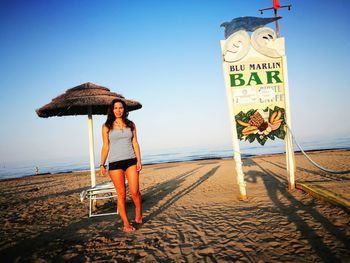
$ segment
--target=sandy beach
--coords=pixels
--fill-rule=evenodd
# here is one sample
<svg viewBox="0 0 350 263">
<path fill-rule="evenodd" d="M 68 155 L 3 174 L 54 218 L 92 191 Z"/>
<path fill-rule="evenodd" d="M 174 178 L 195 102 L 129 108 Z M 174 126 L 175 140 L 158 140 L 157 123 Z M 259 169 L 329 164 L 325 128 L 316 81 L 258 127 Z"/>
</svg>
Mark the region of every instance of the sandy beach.
<svg viewBox="0 0 350 263">
<path fill-rule="evenodd" d="M 239 202 L 233 160 L 208 160 L 151 165 L 145 165 L 141 173 L 141 189 L 143 196 L 144 223 L 135 233 L 125 234 L 120 230 L 121 221 L 118 215 L 88 218 L 88 201 L 80 202 L 80 192 L 90 186 L 90 176 L 88 172 L 35 176 L 0 181 L 1 228 L 0 255 L 1 262 L 210 262 L 350 262 L 350 220 L 349 211 L 322 200 L 317 199 L 298 189 L 292 192 L 288 191 L 285 161 L 285 156 L 281 154 L 248 158 L 243 160 L 248 200 Z M 312 166 L 302 155 L 296 154 L 296 181 L 350 181 L 350 174 L 334 175 L 325 173 Z M 340 150 L 310 152 L 311 158 L 330 169 L 343 170 L 350 169 L 350 151 Z M 98 209 L 105 211 L 115 211 L 115 204 L 111 202 L 99 203 Z M 133 218 L 134 214 L 132 202 L 128 196 L 127 205 L 129 217 Z M 98 182 L 105 182 L 109 177 L 98 177 Z"/>
</svg>

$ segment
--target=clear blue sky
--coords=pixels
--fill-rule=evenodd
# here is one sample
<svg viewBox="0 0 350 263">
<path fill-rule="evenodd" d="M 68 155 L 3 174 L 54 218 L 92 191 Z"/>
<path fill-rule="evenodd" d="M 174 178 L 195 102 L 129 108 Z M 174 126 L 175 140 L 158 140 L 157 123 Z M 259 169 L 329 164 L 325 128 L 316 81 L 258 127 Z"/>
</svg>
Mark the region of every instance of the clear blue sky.
<svg viewBox="0 0 350 263">
<path fill-rule="evenodd" d="M 219 27 L 222 22 L 241 16 L 261 16 L 257 9 L 271 6 L 273 0 L 227 1 L 178 0 L 174 1 L 114 1 L 0 0 L 0 68 L 1 72 L 0 83 L 1 90 L 0 105 L 0 162 L 84 156 L 88 154 L 87 116 L 52 118 L 44 119 L 37 117 L 35 110 L 49 102 L 69 88 L 87 82 L 103 85 L 143 104 L 143 109 L 130 113 L 130 118 L 136 122 L 141 148 L 145 152 L 178 147 L 201 147 L 230 146 L 231 142 L 229 123 L 221 61 L 220 41 L 223 37 L 223 28 Z M 349 102 L 350 46 L 349 14 L 350 4 L 349 0 L 325 1 L 281 1 L 281 5 L 292 3 L 292 11 L 281 10 L 280 15 L 284 17 L 280 22 L 281 35 L 286 38 L 286 52 L 288 61 L 292 122 L 295 133 L 299 138 L 329 138 L 350 136 Z M 101 141 L 101 126 L 106 117 L 95 116 L 94 123 L 96 160 L 99 160 Z M 273 16 L 270 11 L 264 17 Z"/>
</svg>

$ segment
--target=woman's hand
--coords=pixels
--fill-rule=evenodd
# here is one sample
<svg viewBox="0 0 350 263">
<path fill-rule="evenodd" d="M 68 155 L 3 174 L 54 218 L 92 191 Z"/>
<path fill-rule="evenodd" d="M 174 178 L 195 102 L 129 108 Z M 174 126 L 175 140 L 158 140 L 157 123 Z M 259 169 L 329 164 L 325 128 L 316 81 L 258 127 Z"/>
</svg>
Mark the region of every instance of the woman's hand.
<svg viewBox="0 0 350 263">
<path fill-rule="evenodd" d="M 142 163 L 138 161 L 137 162 L 136 167 L 138 172 L 140 172 L 142 169 Z"/>
<path fill-rule="evenodd" d="M 105 176 L 106 174 L 106 168 L 104 166 L 100 166 L 100 171 L 99 172 L 100 176 Z"/>
</svg>

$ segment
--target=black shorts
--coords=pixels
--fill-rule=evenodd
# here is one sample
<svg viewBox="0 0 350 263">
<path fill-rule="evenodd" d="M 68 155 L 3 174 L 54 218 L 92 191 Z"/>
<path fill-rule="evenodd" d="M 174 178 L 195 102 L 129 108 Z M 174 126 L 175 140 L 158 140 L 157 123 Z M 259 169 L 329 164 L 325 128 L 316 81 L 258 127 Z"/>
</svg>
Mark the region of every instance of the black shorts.
<svg viewBox="0 0 350 263">
<path fill-rule="evenodd" d="M 125 171 L 130 167 L 137 164 L 137 159 L 135 158 L 131 158 L 133 159 L 128 159 L 114 162 L 110 162 L 109 165 L 109 170 L 114 170 L 123 169 L 121 170 Z"/>
</svg>

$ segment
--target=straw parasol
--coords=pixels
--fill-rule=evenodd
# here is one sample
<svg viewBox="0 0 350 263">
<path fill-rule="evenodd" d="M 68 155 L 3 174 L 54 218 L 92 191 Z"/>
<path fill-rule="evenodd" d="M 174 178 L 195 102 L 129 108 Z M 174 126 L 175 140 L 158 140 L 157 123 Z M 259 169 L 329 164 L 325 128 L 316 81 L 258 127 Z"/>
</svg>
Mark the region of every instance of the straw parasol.
<svg viewBox="0 0 350 263">
<path fill-rule="evenodd" d="M 37 116 L 44 118 L 55 116 L 85 115 L 88 115 L 89 141 L 90 160 L 91 182 L 93 188 L 96 184 L 94 154 L 93 129 L 92 115 L 106 115 L 109 106 L 113 99 L 118 98 L 124 100 L 129 111 L 140 109 L 142 106 L 139 102 L 127 99 L 118 93 L 111 92 L 108 88 L 88 82 L 69 89 L 63 94 L 54 98 L 51 102 L 36 110 Z"/>
<path fill-rule="evenodd" d="M 84 115 L 89 115 L 89 107 L 91 107 L 92 114 L 97 115 L 106 115 L 108 107 L 112 100 L 116 98 L 119 98 L 125 101 L 127 105 L 129 111 L 140 109 L 142 106 L 139 102 L 131 100 L 126 99 L 121 95 L 110 91 L 108 88 L 88 82 L 70 89 L 69 89 L 63 94 L 53 99 L 50 103 L 36 110 L 39 117 L 45 118 L 55 116 Z"/>
</svg>

